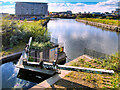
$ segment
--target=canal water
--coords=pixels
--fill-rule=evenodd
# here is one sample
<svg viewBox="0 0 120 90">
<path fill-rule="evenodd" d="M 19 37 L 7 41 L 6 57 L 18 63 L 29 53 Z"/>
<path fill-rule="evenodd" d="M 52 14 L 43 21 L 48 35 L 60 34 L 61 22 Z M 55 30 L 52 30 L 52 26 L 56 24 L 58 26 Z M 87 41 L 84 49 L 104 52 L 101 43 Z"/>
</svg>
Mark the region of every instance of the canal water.
<svg viewBox="0 0 120 90">
<path fill-rule="evenodd" d="M 5 89 L 16 88 L 24 88 L 28 89 L 34 86 L 50 77 L 51 77 L 51 76 L 36 72 L 28 71 L 30 70 L 25 70 L 17 68 L 16 67 L 15 65 L 17 64 L 17 61 L 11 61 L 13 62 L 8 62 L 4 64 L 0 65 L 0 75 L 2 75 L 2 77 L 0 79 L 1 79 L 0 82 L 1 80 L 0 84 L 1 86 L 1 82 L 2 83 L 2 87 L 0 87 L 1 88 Z"/>
<path fill-rule="evenodd" d="M 102 28 L 97 28 L 97 27 L 84 24 L 85 23 L 78 22 L 74 19 L 55 19 L 57 20 L 53 20 L 49 21 L 48 25 L 47 26 L 50 33 L 51 31 L 51 38 L 55 38 L 58 39 L 58 43 L 60 43 L 64 44 L 64 49 L 66 54 L 69 59 L 67 60 L 69 61 L 78 57 L 79 56 L 84 54 L 84 49 L 86 48 L 90 50 L 95 50 L 95 51 L 111 55 L 111 54 L 115 54 L 118 50 L 118 41 L 118 36 L 120 36 L 120 34 L 119 33 L 105 30 L 100 29 Z"/>
</svg>

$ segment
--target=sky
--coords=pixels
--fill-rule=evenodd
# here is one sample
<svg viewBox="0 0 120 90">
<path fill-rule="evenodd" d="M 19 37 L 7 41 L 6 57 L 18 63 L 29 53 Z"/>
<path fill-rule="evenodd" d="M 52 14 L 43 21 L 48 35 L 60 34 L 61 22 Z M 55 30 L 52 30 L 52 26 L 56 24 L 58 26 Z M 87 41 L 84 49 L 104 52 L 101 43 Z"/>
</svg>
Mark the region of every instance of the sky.
<svg viewBox="0 0 120 90">
<path fill-rule="evenodd" d="M 15 14 L 15 2 L 19 1 L 20 2 L 24 1 L 25 2 L 43 2 L 48 3 L 48 11 L 50 12 L 54 12 L 65 11 L 70 10 L 74 13 L 83 12 L 110 12 L 114 10 L 118 7 L 117 2 L 120 1 L 120 0 L 0 0 L 0 13 L 6 13 Z"/>
</svg>

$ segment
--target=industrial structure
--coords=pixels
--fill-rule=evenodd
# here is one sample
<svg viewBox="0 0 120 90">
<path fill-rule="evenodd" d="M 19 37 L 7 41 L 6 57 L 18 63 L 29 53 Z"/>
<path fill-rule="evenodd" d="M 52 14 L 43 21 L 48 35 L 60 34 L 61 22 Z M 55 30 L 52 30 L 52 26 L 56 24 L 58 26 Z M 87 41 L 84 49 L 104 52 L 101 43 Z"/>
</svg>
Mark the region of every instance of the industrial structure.
<svg viewBox="0 0 120 90">
<path fill-rule="evenodd" d="M 41 17 L 49 15 L 48 14 L 48 4 L 46 3 L 32 2 L 16 2 L 15 9 L 15 13 L 17 17 L 21 17 L 28 18 L 33 17 L 33 16 L 38 18 Z"/>
</svg>

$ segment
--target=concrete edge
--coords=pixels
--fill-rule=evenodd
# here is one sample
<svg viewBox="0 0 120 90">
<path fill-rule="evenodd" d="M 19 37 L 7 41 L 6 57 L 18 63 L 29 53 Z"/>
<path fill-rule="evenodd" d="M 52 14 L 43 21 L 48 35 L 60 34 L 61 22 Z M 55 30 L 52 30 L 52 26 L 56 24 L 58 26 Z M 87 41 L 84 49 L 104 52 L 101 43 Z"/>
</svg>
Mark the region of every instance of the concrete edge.
<svg viewBox="0 0 120 90">
<path fill-rule="evenodd" d="M 68 73 L 73 72 L 71 71 L 61 70 L 61 74 L 57 74 L 53 76 L 42 82 L 36 85 L 29 89 L 30 90 L 37 89 L 35 88 L 43 89 L 48 88 L 59 80 L 66 76 Z M 69 66 L 67 65 L 71 65 L 72 62 L 77 62 L 78 60 L 78 58 L 89 57 L 85 55 L 81 55 L 83 56 L 80 56 L 77 58 L 65 64 L 65 65 Z"/>
<path fill-rule="evenodd" d="M 14 53 L 0 58 L 0 62 L 5 63 L 3 62 L 11 61 L 15 58 L 17 58 L 21 56 L 22 52 L 16 52 L 18 53 Z"/>
<path fill-rule="evenodd" d="M 32 90 L 36 88 L 40 88 L 43 89 L 48 88 L 62 78 L 66 75 L 72 71 L 69 71 L 61 70 L 61 74 L 57 74 L 44 81 L 40 83 L 35 86 L 34 86 L 28 90 Z"/>
</svg>

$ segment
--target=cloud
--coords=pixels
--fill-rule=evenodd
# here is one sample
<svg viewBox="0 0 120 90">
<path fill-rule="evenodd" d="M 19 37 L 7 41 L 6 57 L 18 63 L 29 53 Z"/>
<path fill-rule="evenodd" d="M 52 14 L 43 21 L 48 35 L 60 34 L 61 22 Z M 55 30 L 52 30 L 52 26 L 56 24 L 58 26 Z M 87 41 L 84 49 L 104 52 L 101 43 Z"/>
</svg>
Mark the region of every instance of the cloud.
<svg viewBox="0 0 120 90">
<path fill-rule="evenodd" d="M 76 4 L 70 3 L 49 3 L 48 6 L 50 8 L 48 8 L 50 12 L 57 12 L 70 10 L 74 12 L 78 12 L 78 11 L 82 9 L 80 8 L 84 8 L 82 7 L 86 5 L 87 4 L 79 3 L 74 3 Z M 76 9 L 77 9 L 77 10 L 76 11 Z"/>
<path fill-rule="evenodd" d="M 97 4 L 95 5 L 102 6 L 117 6 L 118 1 L 116 0 L 109 0 L 105 2 L 100 2 Z"/>
<path fill-rule="evenodd" d="M 103 2 L 105 3 L 103 6 L 102 2 L 100 5 L 100 3 L 93 5 L 89 5 L 81 3 L 71 4 L 73 3 L 58 3 L 60 4 L 56 3 L 51 3 L 47 4 L 49 5 L 49 8 L 48 8 L 50 12 L 54 12 L 65 11 L 70 10 L 74 13 L 83 12 L 87 11 L 85 12 L 112 12 L 110 11 L 115 10 L 115 7 L 111 6 L 113 5 L 108 5 L 108 0 L 107 3 Z M 109 0 L 109 2 L 112 2 L 114 0 Z"/>
<path fill-rule="evenodd" d="M 82 6 L 87 5 L 82 3 L 77 3 L 76 6 Z"/>
<path fill-rule="evenodd" d="M 105 2 L 100 2 L 96 4 L 92 5 L 90 5 L 82 3 L 48 3 L 48 10 L 51 12 L 57 12 L 70 10 L 74 13 L 83 12 L 112 12 L 110 11 L 115 10 L 116 7 L 114 6 L 118 3 L 117 2 L 116 0 L 109 0 Z M 15 5 L 14 4 L 10 5 L 4 5 L 4 3 L 2 7 L 0 7 L 0 14 L 2 12 L 15 13 Z M 12 3 L 12 2 L 19 1 L 24 1 L 22 0 L 0 0 L 5 2 L 1 2 L 3 3 L 9 1 Z M 25 0 L 27 1 L 25 2 L 29 1 L 33 1 L 34 0 Z M 34 3 L 35 1 L 39 2 L 40 0 L 35 0 L 34 1 Z M 42 1 L 49 1 L 47 0 L 41 0 Z"/>
<path fill-rule="evenodd" d="M 14 5 L 4 5 L 6 6 L 2 6 L 2 9 L 10 8 L 14 8 L 16 6 Z"/>
<path fill-rule="evenodd" d="M 85 4 L 81 3 L 71 4 L 73 3 L 48 3 L 48 5 L 52 7 L 52 6 L 57 7 L 62 7 L 60 6 L 68 7 L 81 6 L 85 6 Z"/>
<path fill-rule="evenodd" d="M 73 4 L 71 3 L 66 3 L 67 6 L 85 6 L 87 4 L 79 3 Z"/>
<path fill-rule="evenodd" d="M 14 14 L 15 12 L 15 5 L 6 5 L 1 7 L 0 8 L 0 13 L 7 13 Z"/>
<path fill-rule="evenodd" d="M 66 6 L 66 4 L 64 3 L 48 3 L 48 6 L 53 7 L 51 6 L 55 7 Z"/>
<path fill-rule="evenodd" d="M 1 4 L 2 4 L 1 0 L 0 3 Z"/>
</svg>

